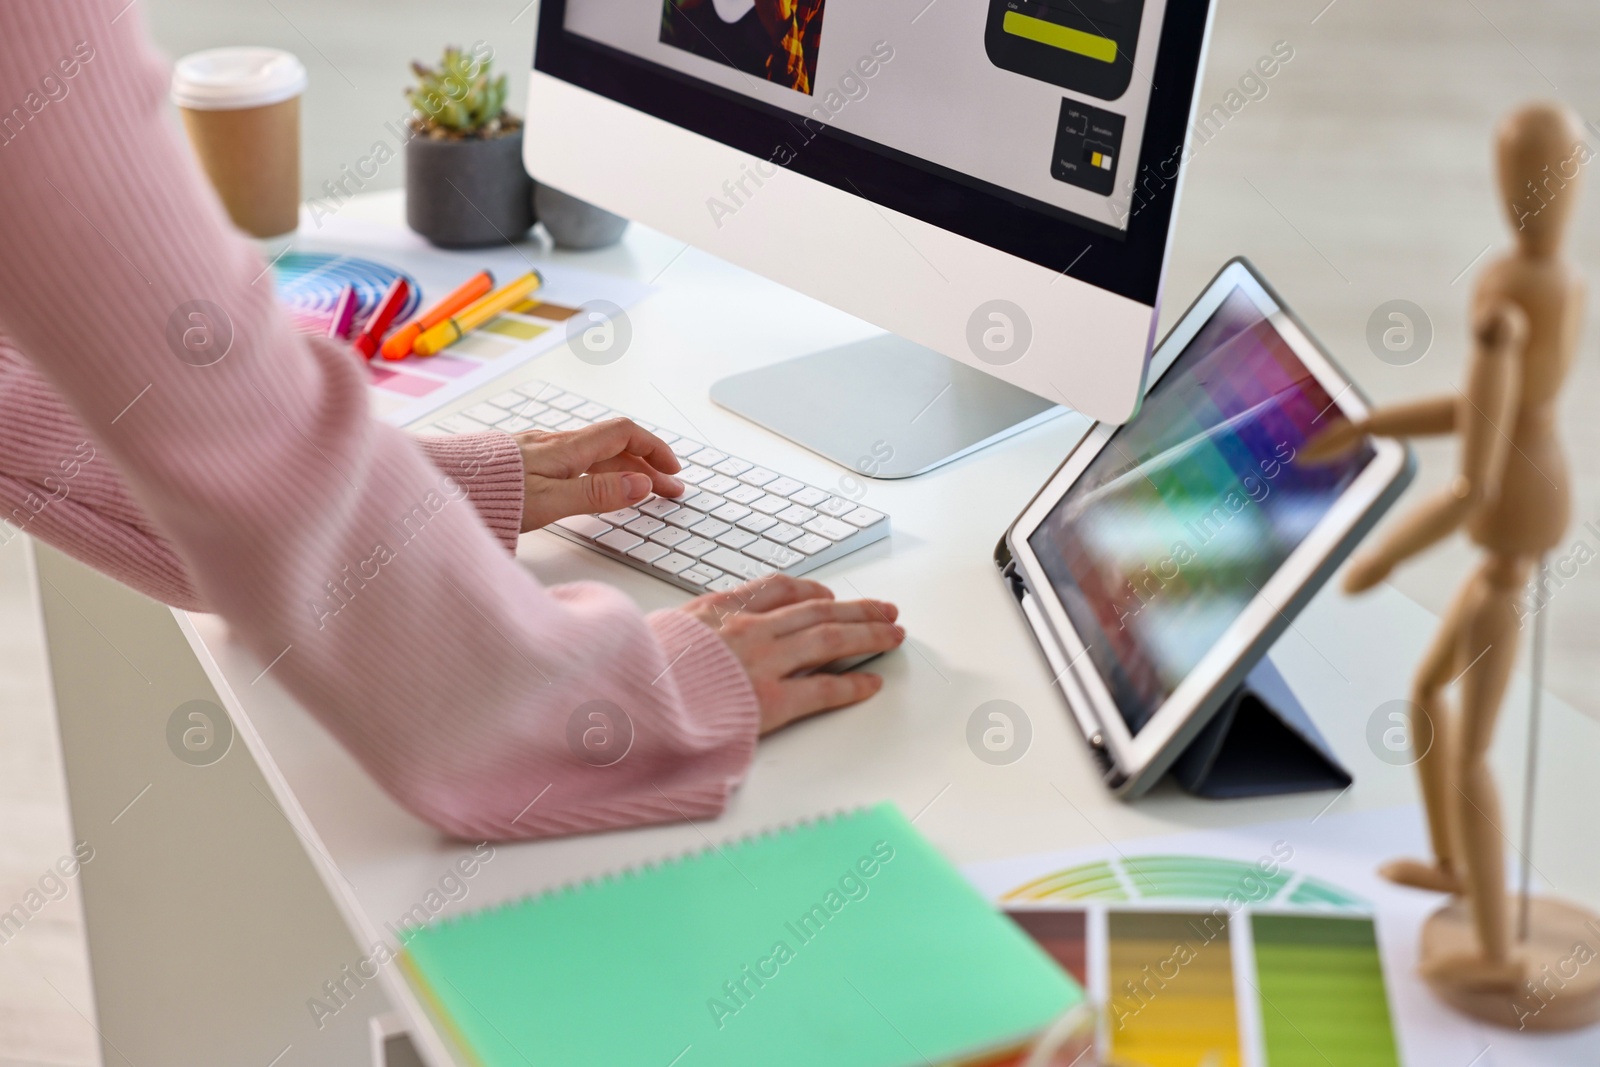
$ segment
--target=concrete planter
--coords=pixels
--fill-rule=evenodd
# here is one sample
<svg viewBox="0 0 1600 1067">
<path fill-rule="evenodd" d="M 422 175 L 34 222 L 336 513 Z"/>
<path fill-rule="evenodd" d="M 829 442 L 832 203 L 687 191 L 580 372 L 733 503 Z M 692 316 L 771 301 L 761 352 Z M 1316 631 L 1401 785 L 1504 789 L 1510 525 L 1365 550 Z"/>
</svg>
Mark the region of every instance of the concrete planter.
<svg viewBox="0 0 1600 1067">
<path fill-rule="evenodd" d="M 472 248 L 496 245 L 523 238 L 534 223 L 531 180 L 522 166 L 523 132 L 519 130 L 491 139 L 432 139 L 420 134 L 406 144 L 406 209 L 408 226 L 439 248 Z"/>
<path fill-rule="evenodd" d="M 537 216 L 544 224 L 557 247 L 573 250 L 590 250 L 611 246 L 619 241 L 628 224 L 628 220 L 540 182 L 534 190 L 534 204 Z"/>
</svg>

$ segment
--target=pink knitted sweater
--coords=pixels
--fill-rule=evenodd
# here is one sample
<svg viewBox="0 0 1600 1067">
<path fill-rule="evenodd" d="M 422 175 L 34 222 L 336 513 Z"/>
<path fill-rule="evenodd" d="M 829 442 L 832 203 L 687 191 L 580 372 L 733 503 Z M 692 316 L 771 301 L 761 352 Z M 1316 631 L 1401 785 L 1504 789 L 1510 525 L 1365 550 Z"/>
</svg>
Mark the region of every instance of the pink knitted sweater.
<svg viewBox="0 0 1600 1067">
<path fill-rule="evenodd" d="M 0 518 L 154 597 L 179 606 L 214 611 L 398 802 L 437 828 L 468 839 L 534 837 L 717 814 L 749 764 L 757 733 L 757 699 L 740 664 L 717 634 L 680 612 L 643 616 L 624 596 L 598 583 L 544 587 L 512 559 L 522 509 L 522 467 L 515 441 L 503 435 L 415 440 L 369 416 L 364 376 L 345 348 L 292 333 L 254 246 L 233 230 L 164 111 L 166 72 L 125 0 L 8 0 L 0 6 Z M 612 766 L 591 766 L 569 746 L 569 725 L 592 700 L 618 707 L 633 724 L 633 747 Z M 168 331 L 195 299 L 220 306 L 234 327 L 231 350 L 216 364 L 200 367 L 176 356 Z"/>
</svg>

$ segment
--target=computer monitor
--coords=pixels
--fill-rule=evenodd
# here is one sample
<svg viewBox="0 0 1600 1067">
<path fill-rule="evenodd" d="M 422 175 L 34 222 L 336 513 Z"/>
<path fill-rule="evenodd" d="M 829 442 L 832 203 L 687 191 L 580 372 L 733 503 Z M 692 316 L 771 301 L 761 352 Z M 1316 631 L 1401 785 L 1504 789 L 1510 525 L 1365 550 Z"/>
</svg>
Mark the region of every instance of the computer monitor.
<svg viewBox="0 0 1600 1067">
<path fill-rule="evenodd" d="M 862 473 L 884 477 L 912 475 L 1057 413 L 1064 404 L 1101 421 L 1123 421 L 1137 410 L 1156 324 L 1162 277 L 1210 17 L 1207 0 L 540 0 L 524 160 L 535 179 L 642 222 L 867 320 L 890 334 L 716 382 L 712 399 Z"/>
</svg>

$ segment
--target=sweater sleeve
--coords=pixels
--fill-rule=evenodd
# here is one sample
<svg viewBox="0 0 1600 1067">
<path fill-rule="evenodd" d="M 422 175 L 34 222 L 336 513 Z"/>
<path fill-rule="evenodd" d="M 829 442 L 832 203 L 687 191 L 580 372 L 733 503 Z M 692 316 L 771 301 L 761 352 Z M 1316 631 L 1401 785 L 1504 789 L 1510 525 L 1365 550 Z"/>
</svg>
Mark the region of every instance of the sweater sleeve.
<svg viewBox="0 0 1600 1067">
<path fill-rule="evenodd" d="M 747 769 L 758 727 L 755 693 L 736 658 L 716 634 L 679 612 L 645 617 L 617 591 L 590 583 L 544 588 L 506 554 L 509 534 L 495 535 L 452 470 L 476 462 L 453 443 L 431 458 L 412 439 L 370 417 L 363 371 L 339 345 L 294 334 L 275 302 L 257 249 L 233 230 L 163 114 L 165 71 L 144 40 L 138 9 L 121 14 L 119 0 L 17 0 L 0 6 L 0 107 L 18 106 L 0 121 L 0 327 L 72 413 L 66 432 L 26 457 L 41 486 L 65 487 L 65 496 L 34 495 L 39 507 L 26 528 L 115 572 L 110 543 L 170 556 L 145 564 L 176 600 L 186 572 L 195 599 L 227 618 L 234 633 L 397 801 L 444 832 L 475 838 L 529 837 L 714 815 Z M 197 367 L 176 340 L 196 306 L 227 328 L 232 340 L 223 358 Z M 601 759 L 592 743 L 598 725 L 629 743 Z"/>
<path fill-rule="evenodd" d="M 13 346 L 0 336 L 0 517 L 15 530 L 31 533 L 89 565 L 155 599 L 188 610 L 209 610 L 194 588 L 187 566 L 130 494 L 120 474 L 101 456 L 95 441 L 53 389 Z M 510 554 L 515 552 L 520 532 L 524 485 L 520 451 L 512 436 L 493 431 L 472 435 L 419 437 L 415 440 L 438 470 L 461 487 L 485 524 Z"/>
</svg>

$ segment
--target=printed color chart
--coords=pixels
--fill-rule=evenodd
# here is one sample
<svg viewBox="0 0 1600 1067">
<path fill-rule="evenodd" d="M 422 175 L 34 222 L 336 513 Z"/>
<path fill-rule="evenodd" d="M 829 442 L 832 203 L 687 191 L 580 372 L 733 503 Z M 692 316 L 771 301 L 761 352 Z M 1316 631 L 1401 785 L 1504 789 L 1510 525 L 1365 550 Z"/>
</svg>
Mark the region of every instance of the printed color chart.
<svg viewBox="0 0 1600 1067">
<path fill-rule="evenodd" d="M 1363 901 L 1335 885 L 1280 866 L 1268 873 L 1257 864 L 1193 855 L 1148 855 L 1096 861 L 1054 871 L 1001 895 L 1010 916 L 1089 991 L 1101 1010 L 1099 1045 L 1107 1061 L 1126 1067 L 1399 1067 L 1395 1038 L 1373 919 Z"/>
</svg>

